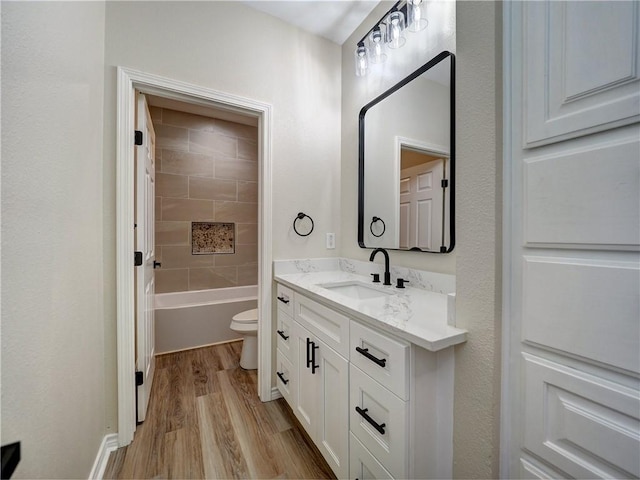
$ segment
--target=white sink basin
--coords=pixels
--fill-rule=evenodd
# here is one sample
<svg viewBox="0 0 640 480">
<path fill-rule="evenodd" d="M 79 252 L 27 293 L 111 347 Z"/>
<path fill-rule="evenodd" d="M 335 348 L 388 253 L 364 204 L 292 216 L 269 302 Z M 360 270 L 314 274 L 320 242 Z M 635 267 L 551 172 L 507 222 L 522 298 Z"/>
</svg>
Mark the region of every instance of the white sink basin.
<svg viewBox="0 0 640 480">
<path fill-rule="evenodd" d="M 345 282 L 343 283 L 324 284 L 319 286 L 348 298 L 356 300 L 366 300 L 385 297 L 391 293 L 383 291 L 360 282 Z"/>
</svg>

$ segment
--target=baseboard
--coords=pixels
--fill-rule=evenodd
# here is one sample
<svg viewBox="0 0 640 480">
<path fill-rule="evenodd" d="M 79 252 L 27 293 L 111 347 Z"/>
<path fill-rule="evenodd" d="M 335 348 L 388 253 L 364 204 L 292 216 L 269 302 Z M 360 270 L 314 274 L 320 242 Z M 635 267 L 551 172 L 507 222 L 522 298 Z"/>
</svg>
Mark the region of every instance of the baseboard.
<svg viewBox="0 0 640 480">
<path fill-rule="evenodd" d="M 97 479 L 102 479 L 111 453 L 118 448 L 118 434 L 107 434 L 103 439 L 98 452 L 91 471 L 88 478 L 91 480 Z"/>
<path fill-rule="evenodd" d="M 272 387 L 271 392 L 271 400 L 275 400 L 279 398 L 282 398 L 282 394 L 281 393 L 277 387 Z"/>
</svg>

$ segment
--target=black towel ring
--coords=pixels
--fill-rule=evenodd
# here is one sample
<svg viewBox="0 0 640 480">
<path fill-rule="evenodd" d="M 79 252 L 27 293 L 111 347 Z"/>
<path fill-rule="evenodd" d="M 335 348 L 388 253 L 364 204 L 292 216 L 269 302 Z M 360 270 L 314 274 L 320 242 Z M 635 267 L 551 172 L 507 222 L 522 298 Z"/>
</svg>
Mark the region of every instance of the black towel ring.
<svg viewBox="0 0 640 480">
<path fill-rule="evenodd" d="M 314 228 L 314 224 L 313 219 L 309 216 L 302 212 L 299 212 L 293 222 L 293 228 L 296 234 L 300 236 L 306 237 L 312 233 Z M 305 217 L 310 219 L 311 223 L 311 228 L 308 233 L 304 233 L 304 234 L 299 232 L 296 227 L 296 222 L 305 218 Z"/>
<path fill-rule="evenodd" d="M 373 236 L 377 237 L 381 237 L 385 232 L 386 231 L 386 227 L 385 223 L 381 218 L 374 216 L 373 217 L 370 226 L 370 230 Z M 382 223 L 383 227 L 382 232 L 378 235 L 376 235 L 373 231 L 373 224 L 379 221 Z"/>
</svg>

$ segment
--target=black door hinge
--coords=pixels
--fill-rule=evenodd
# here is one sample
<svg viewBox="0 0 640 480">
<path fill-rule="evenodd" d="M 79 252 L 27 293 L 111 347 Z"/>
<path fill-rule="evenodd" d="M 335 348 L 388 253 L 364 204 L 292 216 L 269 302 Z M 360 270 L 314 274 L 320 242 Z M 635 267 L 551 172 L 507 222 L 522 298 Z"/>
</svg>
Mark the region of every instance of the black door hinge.
<svg viewBox="0 0 640 480">
<path fill-rule="evenodd" d="M 448 186 L 448 179 L 444 179 L 442 180 L 441 181 L 441 187 L 443 188 L 447 188 Z"/>
<path fill-rule="evenodd" d="M 135 137 L 134 144 L 137 145 L 143 145 L 143 132 L 138 130 L 135 130 Z"/>
<path fill-rule="evenodd" d="M 143 385 L 144 381 L 143 372 L 141 371 L 136 371 L 135 374 L 135 380 L 136 386 L 140 386 Z"/>
<path fill-rule="evenodd" d="M 134 266 L 141 266 L 143 263 L 143 253 L 140 251 L 135 251 L 134 254 Z"/>
</svg>

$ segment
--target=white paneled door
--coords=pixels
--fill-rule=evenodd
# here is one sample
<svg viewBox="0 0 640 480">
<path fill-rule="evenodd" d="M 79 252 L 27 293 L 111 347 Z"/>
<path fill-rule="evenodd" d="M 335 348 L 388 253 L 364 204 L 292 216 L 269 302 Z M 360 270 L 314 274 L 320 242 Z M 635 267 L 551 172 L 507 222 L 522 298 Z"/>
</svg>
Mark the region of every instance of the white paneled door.
<svg viewBox="0 0 640 480">
<path fill-rule="evenodd" d="M 152 384 L 155 364 L 154 291 L 154 273 L 155 253 L 154 249 L 155 187 L 155 134 L 145 96 L 137 91 L 136 98 L 136 131 L 142 133 L 142 139 L 137 132 L 135 155 L 135 245 L 137 265 L 135 269 L 136 301 L 136 351 L 137 405 L 137 416 L 139 423 L 145 419 Z"/>
<path fill-rule="evenodd" d="M 505 2 L 505 200 L 504 381 L 501 449 L 503 478 L 636 478 L 640 476 L 640 258 L 640 46 L 640 2 L 578 1 Z"/>
<path fill-rule="evenodd" d="M 438 251 L 443 244 L 443 192 L 442 181 L 444 177 L 444 158 L 401 170 L 400 175 L 400 248 L 409 249 L 416 247 L 425 250 Z"/>
</svg>

